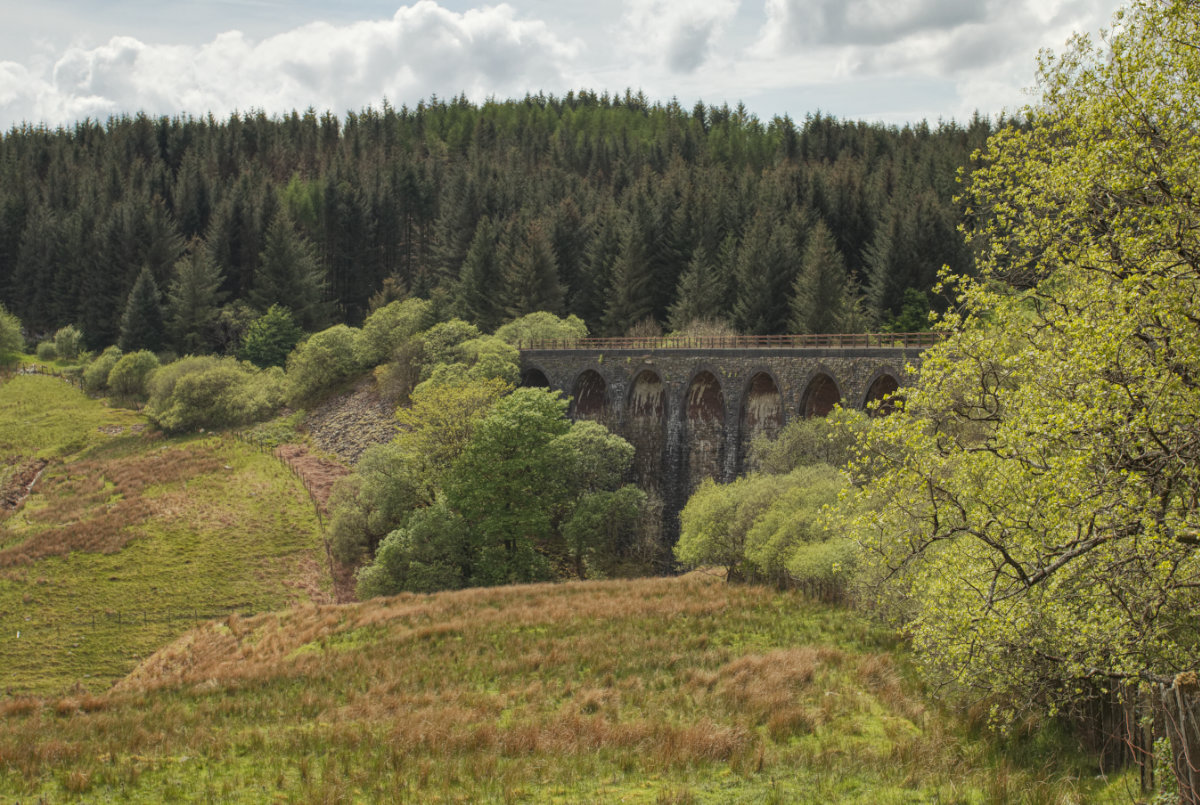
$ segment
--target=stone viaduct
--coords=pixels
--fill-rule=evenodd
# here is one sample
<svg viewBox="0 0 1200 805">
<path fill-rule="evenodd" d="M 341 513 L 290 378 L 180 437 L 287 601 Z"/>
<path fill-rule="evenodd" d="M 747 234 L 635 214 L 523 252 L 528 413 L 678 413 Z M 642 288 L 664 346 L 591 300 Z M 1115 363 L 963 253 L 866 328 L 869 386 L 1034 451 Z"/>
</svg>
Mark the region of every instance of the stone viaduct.
<svg viewBox="0 0 1200 805">
<path fill-rule="evenodd" d="M 677 537 L 677 513 L 704 477 L 730 482 L 744 470 L 750 442 L 758 435 L 773 436 L 792 419 L 826 415 L 836 404 L 860 409 L 898 390 L 906 379 L 905 365 L 919 363 L 922 350 L 935 341 L 933 333 L 829 336 L 669 337 L 646 339 L 582 339 L 569 343 L 540 342 L 521 346 L 522 384 L 557 389 L 570 399 L 570 417 L 600 421 L 635 446 L 634 472 L 639 486 L 662 497 L 668 541 Z"/>
</svg>

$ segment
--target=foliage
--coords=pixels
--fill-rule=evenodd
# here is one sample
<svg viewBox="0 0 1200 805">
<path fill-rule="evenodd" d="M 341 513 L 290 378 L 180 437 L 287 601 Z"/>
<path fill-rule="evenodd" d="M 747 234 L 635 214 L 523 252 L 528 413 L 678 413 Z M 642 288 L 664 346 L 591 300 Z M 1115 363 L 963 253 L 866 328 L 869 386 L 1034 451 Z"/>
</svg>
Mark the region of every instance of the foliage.
<svg viewBox="0 0 1200 805">
<path fill-rule="evenodd" d="M 164 347 L 166 334 L 158 287 L 149 268 L 144 266 L 141 271 L 128 296 L 121 320 L 119 347 L 125 351 L 144 349 L 156 352 Z"/>
<path fill-rule="evenodd" d="M 249 324 L 242 338 L 238 354 L 241 359 L 248 361 L 261 368 L 276 366 L 284 366 L 290 354 L 302 338 L 303 332 L 288 308 L 272 304 L 265 313 Z"/>
<path fill-rule="evenodd" d="M 204 356 L 184 358 L 162 366 L 151 375 L 148 387 L 149 396 L 145 410 L 147 418 L 167 432 L 182 432 L 205 428 L 222 428 L 242 425 L 268 418 L 282 403 L 284 380 L 279 369 L 261 371 L 252 365 L 229 358 Z"/>
<path fill-rule="evenodd" d="M 999 695 L 1004 714 L 1033 707 L 1059 707 L 1093 687 L 1129 682 L 1170 686 L 1177 673 L 1196 668 L 1200 642 L 1194 623 L 1200 579 L 1197 545 L 1200 450 L 1195 412 L 1200 409 L 1200 333 L 1195 314 L 1200 288 L 1200 180 L 1193 99 L 1200 93 L 1200 17 L 1193 2 L 1133 2 L 1099 50 L 1080 37 L 1063 56 L 1042 61 L 1039 102 L 1028 112 L 1030 127 L 1004 129 L 992 138 L 964 196 L 981 259 L 979 279 L 958 278 L 959 311 L 945 317 L 946 342 L 928 351 L 903 413 L 874 421 L 855 473 L 867 508 L 851 527 L 870 555 L 891 612 L 911 614 L 909 629 L 926 667 L 977 690 Z"/>
<path fill-rule="evenodd" d="M 52 362 L 57 359 L 58 353 L 55 345 L 53 341 L 42 341 L 36 346 L 35 355 L 39 361 Z"/>
<path fill-rule="evenodd" d="M 403 592 L 431 592 L 456 589 L 465 585 L 463 569 L 471 564 L 466 552 L 469 538 L 465 521 L 440 499 L 435 505 L 416 511 L 404 527 L 392 531 L 379 545 L 372 563 L 361 568 L 356 577 L 356 593 L 360 599 Z"/>
<path fill-rule="evenodd" d="M 537 311 L 508 322 L 497 329 L 495 335 L 506 342 L 515 346 L 523 342 L 527 344 L 534 341 L 545 340 L 571 341 L 589 336 L 587 326 L 578 316 L 572 315 L 561 317 L 547 311 Z"/>
<path fill-rule="evenodd" d="M 680 516 L 680 536 L 675 548 L 676 557 L 685 567 L 723 566 L 728 580 L 769 580 L 778 584 L 820 582 L 826 594 L 837 596 L 848 582 L 855 567 L 855 545 L 834 535 L 822 520 L 824 507 L 836 504 L 846 481 L 842 474 L 826 463 L 800 467 L 786 474 L 750 474 L 723 486 L 707 479 L 687 502 Z"/>
<path fill-rule="evenodd" d="M 146 397 L 148 379 L 151 373 L 159 367 L 159 360 L 153 353 L 145 350 L 130 353 L 126 353 L 119 358 L 113 366 L 107 378 L 107 386 L 113 395 L 125 401 L 141 400 Z"/>
<path fill-rule="evenodd" d="M 0 360 L 11 361 L 25 348 L 21 322 L 17 317 L 6 309 L 3 304 L 0 304 Z"/>
<path fill-rule="evenodd" d="M 83 386 L 86 391 L 92 394 L 97 394 L 104 391 L 108 388 L 108 379 L 111 371 L 123 354 L 122 350 L 115 346 L 110 346 L 88 364 L 83 373 Z"/>
<path fill-rule="evenodd" d="M 219 267 L 213 261 L 204 242 L 197 239 L 190 246 L 189 253 L 175 263 L 167 291 L 166 316 L 167 330 L 176 349 L 185 354 L 198 354 L 209 352 L 216 345 L 220 304 L 226 295 L 221 289 L 223 278 Z"/>
<path fill-rule="evenodd" d="M 73 325 L 66 325 L 55 332 L 54 341 L 55 349 L 59 359 L 66 361 L 76 361 L 80 356 L 83 343 L 82 333 Z"/>
<path fill-rule="evenodd" d="M 327 307 L 324 303 L 325 277 L 314 248 L 303 236 L 297 233 L 286 211 L 276 214 L 265 234 L 263 251 L 254 272 L 254 283 L 248 299 L 262 311 L 276 305 L 286 307 L 303 329 L 312 331 L 328 323 Z"/>
<path fill-rule="evenodd" d="M 868 424 L 868 416 L 860 411 L 837 406 L 827 416 L 793 420 L 782 429 L 774 440 L 761 435 L 752 441 L 748 461 L 749 465 L 759 471 L 771 474 L 783 474 L 811 464 L 825 464 L 840 468 L 845 467 L 855 454 L 855 448 Z"/>
<path fill-rule="evenodd" d="M 392 302 L 372 312 L 363 323 L 355 348 L 358 361 L 365 367 L 376 366 L 393 358 L 396 351 L 418 333 L 427 329 L 433 324 L 432 304 L 426 300 L 411 298 Z"/>
<path fill-rule="evenodd" d="M 433 326 L 419 335 L 424 354 L 424 363 L 427 374 L 440 364 L 448 364 L 457 362 L 461 354 L 456 348 L 464 342 L 481 337 L 479 329 L 474 325 L 458 319 L 452 319 Z"/>
<path fill-rule="evenodd" d="M 297 346 L 287 358 L 288 399 L 294 404 L 308 400 L 318 393 L 349 377 L 362 368 L 355 354 L 355 345 L 358 331 L 345 325 L 335 325 L 311 336 Z"/>
</svg>

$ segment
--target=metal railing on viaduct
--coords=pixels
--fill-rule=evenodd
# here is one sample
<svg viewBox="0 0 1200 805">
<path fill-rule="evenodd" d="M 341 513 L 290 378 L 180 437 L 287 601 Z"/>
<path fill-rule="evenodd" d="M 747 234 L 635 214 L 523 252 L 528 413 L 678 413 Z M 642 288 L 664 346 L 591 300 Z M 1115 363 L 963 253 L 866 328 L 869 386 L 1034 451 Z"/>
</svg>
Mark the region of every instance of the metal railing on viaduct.
<svg viewBox="0 0 1200 805">
<path fill-rule="evenodd" d="M 940 333 L 905 333 L 756 336 L 675 336 L 624 338 L 583 338 L 566 341 L 544 340 L 520 344 L 523 385 L 554 388 L 570 399 L 570 417 L 600 421 L 635 446 L 634 472 L 639 486 L 662 497 L 669 525 L 667 538 L 675 538 L 678 510 L 705 477 L 728 482 L 744 472 L 749 445 L 758 436 L 774 437 L 790 420 L 826 415 L 835 405 L 863 409 L 900 392 L 912 376 L 907 369 L 919 365 L 923 350 L 940 341 Z"/>
</svg>

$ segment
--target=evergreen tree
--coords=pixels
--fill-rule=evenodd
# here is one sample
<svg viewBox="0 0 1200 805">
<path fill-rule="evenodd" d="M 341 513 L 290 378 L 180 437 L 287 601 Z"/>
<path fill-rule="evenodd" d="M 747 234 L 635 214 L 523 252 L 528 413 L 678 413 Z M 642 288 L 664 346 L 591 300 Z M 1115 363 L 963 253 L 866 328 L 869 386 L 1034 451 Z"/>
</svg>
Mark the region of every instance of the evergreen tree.
<svg viewBox="0 0 1200 805">
<path fill-rule="evenodd" d="M 314 250 L 307 240 L 297 232 L 285 210 L 280 209 L 267 231 L 265 243 L 255 274 L 254 287 L 248 297 L 255 306 L 264 311 L 277 304 L 289 308 L 300 326 L 310 332 L 322 329 L 329 321 L 323 297 L 325 292 L 324 276 Z"/>
<path fill-rule="evenodd" d="M 549 238 L 541 222 L 536 220 L 527 226 L 523 240 L 515 249 L 504 270 L 504 313 L 511 320 L 536 311 L 547 311 L 560 316 L 563 312 L 563 292 L 559 279 L 553 251 Z"/>
<path fill-rule="evenodd" d="M 167 327 L 174 348 L 181 354 L 204 354 L 216 348 L 216 326 L 221 304 L 225 295 L 221 290 L 223 279 L 219 268 L 211 259 L 203 241 L 194 238 L 187 255 L 175 264 L 173 277 L 168 288 L 166 309 Z"/>
<path fill-rule="evenodd" d="M 144 349 L 153 352 L 158 352 L 163 348 L 166 335 L 158 287 L 149 268 L 143 267 L 128 296 L 121 321 L 119 346 L 123 352 L 131 352 Z"/>
<path fill-rule="evenodd" d="M 831 333 L 839 330 L 849 308 L 853 307 L 852 293 L 844 260 L 828 228 L 823 221 L 818 221 L 809 234 L 799 272 L 793 285 L 790 325 L 791 331 L 797 333 Z"/>
<path fill-rule="evenodd" d="M 608 301 L 605 311 L 603 326 L 605 332 L 610 335 L 623 334 L 634 325 L 653 315 L 653 301 L 650 294 L 651 278 L 648 274 L 643 235 L 632 222 L 625 227 L 620 252 L 612 268 Z"/>
<path fill-rule="evenodd" d="M 474 322 L 485 331 L 493 331 L 501 322 L 503 315 L 501 304 L 502 280 L 499 261 L 498 246 L 499 233 L 490 216 L 480 220 L 460 270 L 456 296 L 456 303 L 460 317 Z"/>
<path fill-rule="evenodd" d="M 735 300 L 733 311 L 735 327 L 742 332 L 750 334 L 780 334 L 786 330 L 789 316 L 789 293 L 795 270 L 796 261 L 791 228 L 759 212 L 748 230 L 739 250 L 735 272 Z"/>
<path fill-rule="evenodd" d="M 688 267 L 680 279 L 674 302 L 670 310 L 670 328 L 674 331 L 681 331 L 694 321 L 715 321 L 723 318 L 727 310 L 728 289 L 726 275 L 704 247 L 698 246 Z"/>
</svg>

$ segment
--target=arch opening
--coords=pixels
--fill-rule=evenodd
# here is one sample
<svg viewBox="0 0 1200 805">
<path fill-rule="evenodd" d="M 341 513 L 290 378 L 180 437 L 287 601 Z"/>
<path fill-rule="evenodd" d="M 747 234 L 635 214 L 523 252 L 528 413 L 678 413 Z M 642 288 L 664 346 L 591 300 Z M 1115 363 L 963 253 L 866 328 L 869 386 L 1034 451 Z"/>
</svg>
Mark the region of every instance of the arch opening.
<svg viewBox="0 0 1200 805">
<path fill-rule="evenodd" d="M 576 381 L 573 394 L 572 413 L 574 419 L 584 419 L 607 423 L 609 418 L 608 385 L 602 376 L 594 370 L 589 369 L 581 374 Z"/>
<path fill-rule="evenodd" d="M 801 407 L 803 418 L 824 417 L 829 414 L 840 401 L 841 395 L 836 383 L 829 375 L 823 373 L 815 376 L 809 383 L 804 395 L 804 402 Z"/>
<path fill-rule="evenodd" d="M 693 378 L 686 395 L 686 405 L 687 485 L 686 492 L 689 496 L 705 478 L 721 479 L 725 449 L 725 399 L 719 381 L 711 372 L 702 371 Z"/>
<path fill-rule="evenodd" d="M 643 370 L 636 377 L 631 387 L 628 411 L 627 437 L 635 449 L 633 468 L 637 483 L 643 489 L 661 494 L 666 440 L 666 388 L 660 376 L 651 370 Z"/>
<path fill-rule="evenodd" d="M 550 383 L 548 378 L 544 372 L 537 368 L 529 368 L 524 371 L 521 376 L 521 386 L 535 388 L 550 388 Z"/>
<path fill-rule="evenodd" d="M 900 386 L 896 378 L 888 374 L 883 374 L 874 381 L 869 388 L 863 405 L 871 416 L 885 416 L 892 413 L 903 404 L 903 398 L 895 394 Z M 878 400 L 878 405 L 872 409 L 871 405 Z"/>
<path fill-rule="evenodd" d="M 776 438 L 783 426 L 784 418 L 783 397 L 773 377 L 765 372 L 759 372 L 751 378 L 742 411 L 740 450 L 743 457 L 748 455 L 751 443 L 757 437 L 761 436 L 771 439 Z"/>
</svg>

